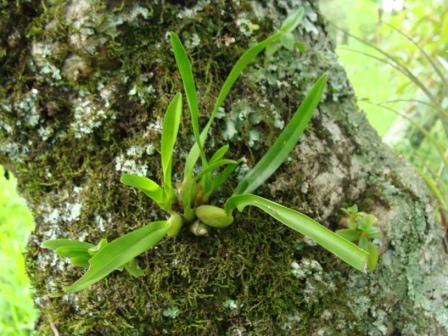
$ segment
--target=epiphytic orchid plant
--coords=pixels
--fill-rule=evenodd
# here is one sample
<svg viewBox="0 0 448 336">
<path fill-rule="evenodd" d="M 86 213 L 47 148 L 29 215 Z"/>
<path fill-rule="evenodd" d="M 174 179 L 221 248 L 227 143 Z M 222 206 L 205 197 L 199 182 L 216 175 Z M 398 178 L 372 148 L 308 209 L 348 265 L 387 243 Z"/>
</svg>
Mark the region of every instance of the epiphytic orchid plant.
<svg viewBox="0 0 448 336">
<path fill-rule="evenodd" d="M 205 236 L 210 228 L 223 229 L 233 224 L 235 210 L 242 212 L 246 206 L 255 206 L 285 225 L 313 240 L 351 266 L 361 271 L 365 271 L 374 263 L 368 260 L 378 257 L 362 248 L 303 214 L 252 193 L 270 177 L 286 159 L 299 140 L 310 120 L 320 100 L 328 78 L 324 74 L 318 79 L 276 140 L 262 158 L 245 176 L 236 187 L 233 193 L 221 207 L 210 201 L 210 196 L 227 181 L 238 165 L 238 161 L 225 158 L 229 148 L 228 144 L 217 149 L 211 157 L 207 158 L 204 148 L 209 131 L 218 111 L 241 73 L 264 49 L 285 38 L 290 39 L 291 33 L 301 21 L 304 13 L 303 9 L 298 9 L 289 16 L 277 32 L 245 51 L 235 64 L 223 84 L 217 97 L 207 123 L 200 133 L 199 122 L 199 107 L 191 64 L 188 56 L 177 34 L 170 32 L 170 41 L 181 77 L 191 120 L 195 142 L 186 159 L 183 180 L 173 184 L 172 177 L 173 149 L 175 145 L 182 114 L 182 94 L 176 94 L 168 106 L 164 119 L 161 141 L 161 158 L 163 178 L 160 184 L 146 177 L 126 174 L 121 177 L 121 182 L 143 192 L 168 214 L 168 219 L 149 223 L 110 242 L 103 239 L 96 245 L 85 242 L 63 239 L 45 241 L 43 247 L 55 250 L 58 255 L 69 258 L 75 266 L 89 267 L 87 272 L 78 280 L 66 289 L 67 292 L 77 292 L 99 281 L 115 270 L 125 268 L 133 277 L 145 274 L 134 258 L 152 248 L 165 237 L 175 237 L 184 225 L 189 225 L 191 232 L 198 236 Z"/>
</svg>

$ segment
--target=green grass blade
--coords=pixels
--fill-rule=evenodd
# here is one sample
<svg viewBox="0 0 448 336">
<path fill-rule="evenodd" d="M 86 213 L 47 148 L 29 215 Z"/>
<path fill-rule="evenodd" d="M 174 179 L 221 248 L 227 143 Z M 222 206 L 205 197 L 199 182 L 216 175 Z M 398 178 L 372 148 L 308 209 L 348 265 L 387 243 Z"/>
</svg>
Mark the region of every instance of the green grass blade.
<svg viewBox="0 0 448 336">
<path fill-rule="evenodd" d="M 280 30 L 267 38 L 248 49 L 242 54 L 231 70 L 221 88 L 216 100 L 210 117 L 206 125 L 202 131 L 200 137 L 201 144 L 204 144 L 210 128 L 219 109 L 224 102 L 234 84 L 246 67 L 254 60 L 257 55 L 274 42 L 278 41 L 284 34 L 293 31 L 302 20 L 304 11 L 303 8 L 299 8 L 292 13 L 284 22 Z M 200 148 L 195 144 L 189 152 L 186 162 L 185 171 L 187 172 L 191 172 L 200 155 Z"/>
<path fill-rule="evenodd" d="M 164 203 L 164 196 L 162 188 L 158 184 L 152 180 L 146 177 L 129 174 L 125 174 L 121 176 L 120 182 L 128 186 L 134 187 L 143 192 L 160 206 Z"/>
<path fill-rule="evenodd" d="M 150 223 L 139 229 L 133 231 L 117 239 L 112 241 L 91 258 L 89 268 L 83 276 L 69 287 L 65 288 L 65 292 L 77 292 L 99 281 L 115 270 L 122 267 L 134 258 L 144 252 L 156 245 L 165 235 L 169 227 L 167 220 Z"/>
<path fill-rule="evenodd" d="M 290 209 L 271 201 L 255 195 L 249 194 L 235 195 L 228 199 L 225 205 L 226 211 L 230 212 L 237 207 L 240 212 L 247 206 L 253 206 L 257 207 L 285 225 L 294 230 L 313 240 L 324 248 L 329 251 L 348 264 L 356 269 L 364 272 L 367 270 L 369 253 L 307 216 L 297 211 Z"/>
<path fill-rule="evenodd" d="M 308 94 L 298 108 L 289 122 L 273 144 L 261 159 L 255 166 L 240 182 L 234 192 L 235 196 L 237 194 L 249 193 L 253 191 L 270 177 L 287 158 L 289 154 L 295 146 L 300 138 L 312 117 L 315 110 L 320 101 L 327 79 L 327 75 L 322 75 L 314 85 Z"/>
<path fill-rule="evenodd" d="M 163 187 L 165 192 L 172 195 L 172 182 L 171 178 L 172 172 L 172 163 L 173 149 L 176 142 L 178 132 L 181 119 L 182 109 L 182 97 L 179 92 L 171 101 L 167 109 L 164 119 L 161 143 L 161 153 L 163 177 Z"/>
<path fill-rule="evenodd" d="M 197 145 L 203 161 L 203 165 L 206 166 L 207 162 L 202 144 L 200 141 L 199 120 L 199 112 L 196 89 L 190 61 L 184 47 L 181 42 L 177 34 L 173 32 L 170 32 L 170 40 L 173 50 L 178 68 L 181 76 L 186 97 L 191 116 L 192 127 L 195 139 L 195 145 Z"/>
<path fill-rule="evenodd" d="M 86 251 L 91 248 L 96 246 L 93 244 L 76 240 L 64 239 L 55 239 L 53 240 L 48 240 L 42 243 L 42 247 L 47 249 L 56 250 L 63 247 L 76 248 L 86 249 Z"/>
</svg>

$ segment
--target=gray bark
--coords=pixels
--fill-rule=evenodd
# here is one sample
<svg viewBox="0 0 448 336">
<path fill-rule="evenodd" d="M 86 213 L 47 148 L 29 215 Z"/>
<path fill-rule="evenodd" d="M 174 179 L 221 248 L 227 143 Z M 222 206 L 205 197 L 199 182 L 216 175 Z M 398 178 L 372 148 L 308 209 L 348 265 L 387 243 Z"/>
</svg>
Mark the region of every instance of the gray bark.
<svg viewBox="0 0 448 336">
<path fill-rule="evenodd" d="M 57 330 L 63 335 L 448 335 L 448 263 L 443 228 L 436 223 L 426 187 L 412 167 L 391 152 L 372 129 L 358 106 L 344 71 L 338 63 L 321 15 L 311 0 L 257 1 L 161 1 L 115 2 L 84 0 L 80 1 L 38 1 L 0 2 L 1 121 L 0 160 L 16 173 L 36 218 L 36 229 L 28 244 L 27 265 L 35 290 L 35 302 L 41 313 L 36 329 L 39 335 L 48 335 Z M 325 71 L 331 77 L 322 103 L 303 139 L 279 171 L 257 193 L 303 212 L 331 228 L 336 228 L 341 208 L 356 203 L 362 210 L 377 215 L 383 235 L 379 268 L 371 275 L 357 272 L 314 244 L 255 210 L 238 215 L 234 224 L 226 230 L 212 232 L 208 238 L 197 238 L 185 230 L 174 240 L 166 240 L 138 259 L 147 274 L 137 280 L 125 273 L 115 272 L 105 280 L 78 294 L 65 294 L 61 288 L 77 279 L 83 272 L 39 245 L 46 239 L 61 237 L 97 242 L 103 237 L 115 238 L 147 222 L 165 217 L 147 198 L 119 184 L 119 175 L 125 171 L 136 171 L 158 180 L 161 176 L 159 158 L 160 122 L 169 99 L 182 87 L 166 37 L 168 30 L 178 31 L 193 60 L 204 121 L 225 76 L 244 48 L 273 32 L 291 9 L 301 5 L 306 7 L 306 19 L 296 31 L 297 39 L 304 42 L 308 50 L 302 54 L 281 48 L 271 59 L 261 55 L 238 82 L 212 132 L 212 148 L 230 141 L 232 158 L 244 158 L 251 167 L 271 143 L 316 78 Z M 193 142 L 186 115 L 176 151 L 174 167 L 180 179 L 185 154 Z M 218 205 L 231 191 L 235 177 L 214 200 Z"/>
</svg>

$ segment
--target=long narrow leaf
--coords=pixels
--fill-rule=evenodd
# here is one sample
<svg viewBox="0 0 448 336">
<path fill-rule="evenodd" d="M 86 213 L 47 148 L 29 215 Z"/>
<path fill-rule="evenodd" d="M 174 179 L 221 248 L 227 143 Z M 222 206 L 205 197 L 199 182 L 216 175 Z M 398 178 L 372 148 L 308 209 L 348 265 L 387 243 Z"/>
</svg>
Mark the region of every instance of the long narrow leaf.
<svg viewBox="0 0 448 336">
<path fill-rule="evenodd" d="M 203 161 L 203 165 L 206 166 L 207 162 L 203 149 L 202 143 L 200 142 L 199 119 L 199 112 L 196 89 L 190 61 L 186 52 L 177 34 L 171 31 L 170 36 L 170 40 L 176 61 L 177 66 L 180 72 L 187 101 L 191 115 L 191 119 L 193 131 L 195 139 L 195 144 L 199 146 L 199 151 Z"/>
<path fill-rule="evenodd" d="M 158 184 L 152 180 L 146 177 L 129 174 L 125 174 L 121 176 L 120 181 L 124 184 L 128 186 L 134 187 L 143 192 L 150 198 L 158 204 L 160 205 L 164 203 L 164 197 L 162 188 Z"/>
<path fill-rule="evenodd" d="M 56 250 L 63 247 L 76 248 L 86 249 L 87 250 L 95 246 L 96 245 L 87 242 L 77 241 L 79 240 L 61 239 L 56 239 L 52 240 L 48 240 L 42 243 L 42 247 L 47 249 Z"/>
<path fill-rule="evenodd" d="M 83 247 L 70 247 L 64 246 L 66 247 L 61 247 L 56 250 L 56 252 L 59 256 L 71 258 L 74 257 L 90 257 L 90 254 L 88 253 L 88 249 L 87 249 Z"/>
<path fill-rule="evenodd" d="M 225 165 L 236 164 L 238 163 L 238 161 L 227 159 L 221 159 L 211 164 L 206 168 L 201 171 L 197 176 L 196 179 L 199 179 L 205 175 L 212 172 L 221 167 Z"/>
<path fill-rule="evenodd" d="M 216 151 L 210 159 L 209 163 L 211 164 L 214 162 L 218 161 L 223 158 L 226 153 L 227 153 L 229 149 L 229 145 L 227 144 L 225 145 L 224 145 L 217 150 Z"/>
<path fill-rule="evenodd" d="M 235 164 L 230 164 L 223 169 L 219 174 L 213 177 L 210 184 L 204 188 L 204 194 L 203 198 L 204 202 L 206 202 L 214 191 L 220 188 L 228 179 L 234 171 L 238 165 L 238 163 L 233 163 Z"/>
<path fill-rule="evenodd" d="M 324 248 L 332 253 L 342 260 L 356 269 L 365 272 L 367 269 L 369 253 L 358 247 L 356 245 L 307 216 L 297 211 L 290 209 L 271 201 L 255 195 L 249 194 L 235 195 L 228 199 L 225 205 L 226 211 L 230 212 L 237 207 L 240 212 L 248 205 L 257 207 L 290 228 L 313 240 Z"/>
<path fill-rule="evenodd" d="M 163 177 L 163 186 L 166 191 L 170 193 L 172 189 L 171 174 L 172 169 L 172 165 L 173 149 L 176 142 L 179 126 L 181 120 L 182 108 L 182 97 L 179 92 L 172 100 L 169 105 L 166 113 L 164 119 L 162 136 L 161 141 L 161 153 Z"/>
<path fill-rule="evenodd" d="M 66 288 L 66 292 L 74 292 L 79 291 L 99 281 L 115 270 L 122 267 L 127 263 L 137 256 L 155 246 L 165 235 L 169 227 L 167 220 L 150 223 L 143 227 L 133 231 L 117 239 L 112 241 L 91 258 L 89 262 L 90 264 L 88 271 L 78 280 L 70 286 Z"/>
<path fill-rule="evenodd" d="M 279 40 L 285 33 L 292 32 L 299 24 L 303 18 L 304 10 L 302 7 L 292 12 L 292 13 L 284 22 L 280 30 L 267 38 L 248 49 L 242 54 L 231 70 L 221 88 L 216 100 L 210 117 L 200 136 L 201 145 L 205 143 L 209 130 L 219 109 L 224 102 L 234 84 L 244 69 L 254 60 L 257 55 L 274 42 Z M 186 161 L 185 172 L 191 172 L 193 169 L 200 155 L 200 148 L 196 144 L 191 148 Z"/>
<path fill-rule="evenodd" d="M 212 191 L 217 189 L 219 188 L 225 183 L 236 168 L 239 165 L 237 164 L 231 164 L 228 166 L 220 173 L 213 179 L 212 184 L 213 188 Z"/>
<path fill-rule="evenodd" d="M 270 177 L 287 158 L 289 154 L 295 146 L 300 138 L 312 117 L 315 110 L 320 101 L 327 79 L 327 75 L 322 75 L 314 85 L 308 94 L 298 108 L 289 122 L 273 144 L 253 169 L 249 171 L 245 177 L 240 182 L 234 192 L 235 196 L 237 194 L 249 193 L 253 191 L 260 185 Z"/>
</svg>

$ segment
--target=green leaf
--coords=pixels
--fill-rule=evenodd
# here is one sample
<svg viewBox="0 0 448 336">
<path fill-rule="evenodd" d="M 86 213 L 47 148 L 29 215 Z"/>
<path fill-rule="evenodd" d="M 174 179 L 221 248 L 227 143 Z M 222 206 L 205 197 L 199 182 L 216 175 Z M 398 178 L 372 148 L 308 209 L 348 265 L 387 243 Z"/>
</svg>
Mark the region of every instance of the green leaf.
<svg viewBox="0 0 448 336">
<path fill-rule="evenodd" d="M 189 221 L 193 219 L 194 215 L 194 211 L 192 209 L 192 204 L 194 200 L 196 194 L 196 190 L 197 186 L 196 181 L 193 177 L 188 176 L 184 178 L 184 179 L 181 186 L 180 193 L 185 218 Z"/>
<path fill-rule="evenodd" d="M 223 158 L 226 153 L 227 153 L 229 149 L 229 145 L 227 144 L 225 145 L 224 145 L 217 150 L 216 151 L 211 158 L 209 162 L 209 164 L 211 164 L 217 161 L 218 161 Z"/>
<path fill-rule="evenodd" d="M 150 179 L 146 177 L 129 174 L 125 174 L 121 176 L 120 182 L 124 184 L 138 189 L 143 192 L 160 206 L 164 205 L 164 201 L 165 201 L 164 197 L 163 190 L 157 183 Z"/>
<path fill-rule="evenodd" d="M 245 177 L 240 182 L 234 192 L 235 195 L 252 192 L 269 178 L 287 158 L 289 154 L 296 145 L 312 117 L 315 110 L 320 101 L 327 79 L 327 75 L 322 75 L 314 85 L 304 100 L 300 105 L 289 122 L 273 144 L 253 169 L 249 171 Z"/>
<path fill-rule="evenodd" d="M 56 249 L 56 252 L 59 256 L 64 257 L 70 258 L 75 257 L 90 257 L 89 253 L 88 252 L 88 248 L 82 247 L 78 247 L 64 246 Z"/>
<path fill-rule="evenodd" d="M 221 166 L 233 164 L 237 164 L 239 162 L 238 161 L 227 159 L 222 159 L 211 163 L 197 175 L 196 180 L 200 179 L 202 177 L 206 174 L 210 173 L 221 167 Z"/>
<path fill-rule="evenodd" d="M 304 10 L 303 8 L 299 8 L 288 17 L 283 24 L 281 30 L 275 33 L 264 40 L 256 44 L 245 51 L 234 65 L 231 70 L 221 88 L 215 103 L 210 117 L 200 136 L 200 145 L 204 144 L 210 128 L 219 109 L 224 102 L 234 84 L 242 72 L 255 58 L 258 54 L 273 43 L 277 41 L 286 33 L 290 32 L 295 29 L 302 19 Z M 185 175 L 190 175 L 199 157 L 201 147 L 196 144 L 191 149 L 186 160 L 185 171 Z"/>
<path fill-rule="evenodd" d="M 108 240 L 106 238 L 102 238 L 98 243 L 98 244 L 88 250 L 88 252 L 91 256 L 95 255 L 98 251 L 105 247 L 108 243 Z"/>
<path fill-rule="evenodd" d="M 74 257 L 70 258 L 71 263 L 76 266 L 81 267 L 88 267 L 89 265 L 89 261 L 91 257 L 89 256 L 77 256 L 79 257 Z"/>
<path fill-rule="evenodd" d="M 377 247 L 372 243 L 369 242 L 367 246 L 367 250 L 369 254 L 368 263 L 368 269 L 369 271 L 373 271 L 377 266 L 378 262 L 379 254 Z"/>
<path fill-rule="evenodd" d="M 286 48 L 287 50 L 291 51 L 295 49 L 295 37 L 290 31 L 289 33 L 285 33 L 282 37 L 280 41 L 281 41 L 282 46 Z"/>
<path fill-rule="evenodd" d="M 212 191 L 215 190 L 219 189 L 228 179 L 230 176 L 234 171 L 238 165 L 239 164 L 230 164 L 230 165 L 226 167 L 223 171 L 214 178 L 213 177 L 212 186 Z"/>
<path fill-rule="evenodd" d="M 303 7 L 300 7 L 292 12 L 284 21 L 281 27 L 281 30 L 285 32 L 292 32 L 300 23 L 303 19 L 305 12 Z"/>
<path fill-rule="evenodd" d="M 163 177 L 163 187 L 166 195 L 170 201 L 173 197 L 172 185 L 172 163 L 173 149 L 176 142 L 182 111 L 182 97 L 180 93 L 177 93 L 170 103 L 164 118 L 161 142 L 161 154 Z"/>
<path fill-rule="evenodd" d="M 124 265 L 125 270 L 131 275 L 135 277 L 140 277 L 144 275 L 145 274 L 143 270 L 139 265 L 135 258 L 133 259 Z"/>
<path fill-rule="evenodd" d="M 238 165 L 238 163 L 233 163 L 235 164 L 230 164 L 226 167 L 224 168 L 222 172 L 212 178 L 210 183 L 207 188 L 204 188 L 204 193 L 203 200 L 206 202 L 209 198 L 213 191 L 214 191 L 220 188 L 228 179 L 234 171 Z"/>
<path fill-rule="evenodd" d="M 356 215 L 359 212 L 357 204 L 354 204 L 353 206 L 346 208 L 341 208 L 341 211 L 350 216 Z"/>
<path fill-rule="evenodd" d="M 382 237 L 382 233 L 380 229 L 378 227 L 374 226 L 373 226 L 366 231 L 368 238 L 373 239 L 377 239 Z"/>
<path fill-rule="evenodd" d="M 367 237 L 363 236 L 359 239 L 358 246 L 361 248 L 365 250 L 367 250 L 369 242 L 369 239 Z"/>
<path fill-rule="evenodd" d="M 170 32 L 170 40 L 178 68 L 181 76 L 186 97 L 190 112 L 193 131 L 195 139 L 195 145 L 199 146 L 199 150 L 203 161 L 203 165 L 206 166 L 207 162 L 202 144 L 200 141 L 199 124 L 199 112 L 196 89 L 190 61 L 186 52 L 177 34 L 173 32 Z M 193 168 L 192 166 L 190 173 Z"/>
<path fill-rule="evenodd" d="M 86 273 L 78 280 L 70 286 L 66 288 L 66 292 L 74 292 L 79 291 L 99 281 L 115 270 L 122 267 L 127 263 L 137 256 L 155 246 L 165 235 L 169 227 L 168 221 L 159 221 L 150 223 L 139 229 L 133 231 L 112 241 L 94 255 L 90 260 L 90 266 Z"/>
<path fill-rule="evenodd" d="M 248 205 L 257 207 L 287 226 L 296 231 L 313 240 L 345 262 L 355 268 L 361 271 L 366 271 L 369 254 L 364 250 L 358 247 L 351 242 L 305 215 L 297 211 L 290 209 L 271 201 L 255 195 L 249 194 L 243 194 L 230 197 L 225 204 L 225 210 L 229 212 L 236 208 L 241 212 Z"/>
<path fill-rule="evenodd" d="M 48 240 L 44 242 L 43 241 L 42 247 L 47 249 L 56 250 L 63 247 L 79 248 L 83 248 L 87 250 L 90 248 L 96 246 L 93 244 L 76 240 L 64 239 L 56 239 L 54 240 Z"/>
<path fill-rule="evenodd" d="M 93 247 L 96 247 L 93 244 L 85 242 L 75 240 L 63 239 L 57 239 L 55 240 L 48 240 L 43 243 L 42 247 L 49 249 L 55 250 L 58 255 L 62 257 L 68 257 L 73 265 L 83 267 L 88 267 L 88 262 L 91 257 L 88 251 Z"/>
<path fill-rule="evenodd" d="M 341 229 L 336 231 L 336 233 L 340 235 L 344 238 L 352 242 L 353 242 L 357 241 L 360 237 L 360 232 L 356 230 L 352 229 Z"/>
</svg>

